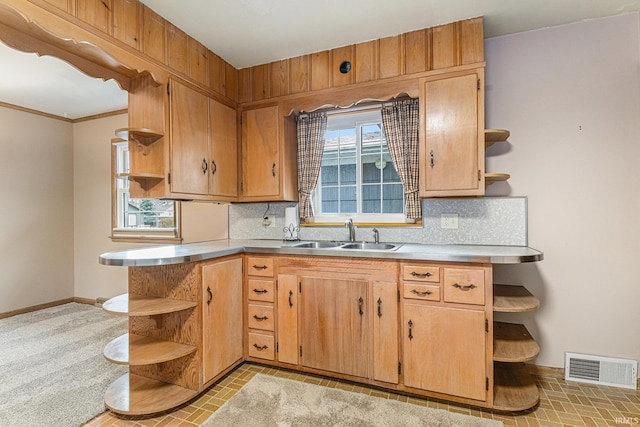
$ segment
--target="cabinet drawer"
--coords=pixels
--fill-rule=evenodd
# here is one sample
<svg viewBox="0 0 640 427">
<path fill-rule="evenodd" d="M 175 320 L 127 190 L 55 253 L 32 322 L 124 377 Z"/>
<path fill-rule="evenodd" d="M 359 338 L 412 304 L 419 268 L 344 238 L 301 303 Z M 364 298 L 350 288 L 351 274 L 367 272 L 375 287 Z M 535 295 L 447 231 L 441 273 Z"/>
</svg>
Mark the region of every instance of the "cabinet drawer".
<svg viewBox="0 0 640 427">
<path fill-rule="evenodd" d="M 403 267 L 403 280 L 408 281 L 440 282 L 440 271 L 439 267 L 431 266 L 405 265 Z"/>
<path fill-rule="evenodd" d="M 248 333 L 248 345 L 249 343 L 248 352 L 249 356 L 252 357 L 271 360 L 274 360 L 275 358 L 274 336 L 269 334 Z"/>
<path fill-rule="evenodd" d="M 251 276 L 273 277 L 274 271 L 274 262 L 273 258 L 265 257 L 258 257 L 248 256 L 247 259 L 247 274 Z"/>
<path fill-rule="evenodd" d="M 485 291 L 484 270 L 478 269 L 462 269 L 444 268 L 444 301 L 447 302 L 468 304 L 485 305 Z"/>
<path fill-rule="evenodd" d="M 248 299 L 253 301 L 274 302 L 274 280 L 268 280 L 248 279 Z"/>
<path fill-rule="evenodd" d="M 429 285 L 410 283 L 404 283 L 404 289 L 403 294 L 405 299 L 429 300 L 430 301 L 440 301 L 440 289 L 439 285 Z"/>
<path fill-rule="evenodd" d="M 264 306 L 249 304 L 248 307 L 248 328 L 253 329 L 258 329 L 268 331 L 274 331 L 274 311 L 273 307 L 269 306 Z"/>
</svg>

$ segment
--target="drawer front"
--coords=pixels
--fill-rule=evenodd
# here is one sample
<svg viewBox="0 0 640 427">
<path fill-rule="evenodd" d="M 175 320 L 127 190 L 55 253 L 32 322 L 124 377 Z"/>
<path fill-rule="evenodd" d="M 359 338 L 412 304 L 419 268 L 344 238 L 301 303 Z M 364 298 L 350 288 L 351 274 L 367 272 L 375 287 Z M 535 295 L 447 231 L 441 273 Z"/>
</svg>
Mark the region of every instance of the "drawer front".
<svg viewBox="0 0 640 427">
<path fill-rule="evenodd" d="M 440 280 L 440 271 L 439 267 L 431 266 L 407 265 L 403 265 L 403 279 L 406 281 L 439 282 Z"/>
<path fill-rule="evenodd" d="M 268 331 L 274 331 L 274 311 L 273 307 L 268 306 L 264 306 L 249 304 L 248 307 L 248 328 L 253 329 L 258 329 Z"/>
<path fill-rule="evenodd" d="M 247 274 L 250 276 L 273 277 L 274 273 L 274 259 L 269 257 L 262 257 L 249 256 L 247 259 Z"/>
<path fill-rule="evenodd" d="M 275 355 L 274 336 L 272 335 L 253 333 L 248 333 L 248 345 L 249 343 L 248 353 L 250 357 L 272 360 L 275 360 Z"/>
<path fill-rule="evenodd" d="M 478 269 L 462 269 L 444 268 L 444 301 L 447 302 L 468 304 L 485 305 L 485 291 L 484 270 Z"/>
<path fill-rule="evenodd" d="M 405 299 L 412 299 L 434 301 L 440 301 L 440 285 L 430 285 L 411 283 L 404 283 L 403 290 L 403 294 Z"/>
<path fill-rule="evenodd" d="M 274 280 L 270 280 L 248 279 L 248 300 L 267 302 L 274 302 Z"/>
</svg>

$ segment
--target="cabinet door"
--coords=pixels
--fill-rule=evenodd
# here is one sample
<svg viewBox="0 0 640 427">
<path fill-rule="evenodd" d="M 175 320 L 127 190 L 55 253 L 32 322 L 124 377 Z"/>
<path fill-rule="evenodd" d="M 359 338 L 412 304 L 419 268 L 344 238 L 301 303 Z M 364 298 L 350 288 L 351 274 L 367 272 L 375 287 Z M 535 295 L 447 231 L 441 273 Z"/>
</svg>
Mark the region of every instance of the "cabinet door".
<svg viewBox="0 0 640 427">
<path fill-rule="evenodd" d="M 403 322 L 404 382 L 406 386 L 478 400 L 486 401 L 486 347 L 485 316 L 483 311 L 410 304 L 403 305 Z"/>
<path fill-rule="evenodd" d="M 210 99 L 209 104 L 210 128 L 210 175 L 209 191 L 211 195 L 237 197 L 237 177 L 238 171 L 237 164 L 238 160 L 237 155 L 238 151 L 237 142 L 236 110 L 214 100 Z"/>
<path fill-rule="evenodd" d="M 171 156 L 171 191 L 177 193 L 208 194 L 209 176 L 208 145 L 208 116 L 207 112 L 208 106 L 207 97 L 173 80 L 170 88 Z"/>
<path fill-rule="evenodd" d="M 423 119 L 421 125 L 421 196 L 484 195 L 483 175 L 484 169 L 484 143 L 479 132 L 479 123 L 483 123 L 483 104 L 479 82 L 480 74 L 474 73 L 425 81 L 422 90 L 421 104 Z"/>
<path fill-rule="evenodd" d="M 368 282 L 364 280 L 321 278 L 315 277 L 301 277 L 300 308 L 301 321 L 300 326 L 301 353 L 300 362 L 303 366 L 365 378 L 368 376 L 369 348 L 369 334 L 367 325 L 369 313 L 366 306 Z"/>
<path fill-rule="evenodd" d="M 398 384 L 398 364 L 399 360 L 398 349 L 398 314 L 397 283 L 373 282 L 373 302 L 374 306 L 373 321 L 373 379 L 390 383 Z"/>
<path fill-rule="evenodd" d="M 244 111 L 242 119 L 242 139 L 243 197 L 277 196 L 280 194 L 279 133 L 279 110 L 277 106 Z"/>
<path fill-rule="evenodd" d="M 278 275 L 277 310 L 277 314 L 278 320 L 277 324 L 278 360 L 283 363 L 298 364 L 298 295 L 297 276 L 293 275 Z"/>
<path fill-rule="evenodd" d="M 203 266 L 202 271 L 203 283 L 202 287 L 203 293 L 203 384 L 210 380 L 243 357 L 243 326 L 242 299 L 242 262 L 241 258 L 237 258 Z"/>
</svg>

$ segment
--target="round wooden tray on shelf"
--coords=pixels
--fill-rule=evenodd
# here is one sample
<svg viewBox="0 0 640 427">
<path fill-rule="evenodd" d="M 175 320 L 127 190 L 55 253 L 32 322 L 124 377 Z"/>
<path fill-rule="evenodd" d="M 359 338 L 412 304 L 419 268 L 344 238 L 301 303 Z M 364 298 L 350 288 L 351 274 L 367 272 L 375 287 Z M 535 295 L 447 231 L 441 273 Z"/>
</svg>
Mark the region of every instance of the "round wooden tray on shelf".
<svg viewBox="0 0 640 427">
<path fill-rule="evenodd" d="M 489 185 L 495 182 L 500 181 L 505 181 L 509 179 L 510 178 L 510 174 L 502 173 L 488 173 L 486 174 L 485 175 L 485 185 Z"/>
<path fill-rule="evenodd" d="M 507 130 L 501 129 L 485 129 L 485 147 L 489 147 L 496 142 L 506 141 L 509 137 L 511 133 Z"/>
</svg>

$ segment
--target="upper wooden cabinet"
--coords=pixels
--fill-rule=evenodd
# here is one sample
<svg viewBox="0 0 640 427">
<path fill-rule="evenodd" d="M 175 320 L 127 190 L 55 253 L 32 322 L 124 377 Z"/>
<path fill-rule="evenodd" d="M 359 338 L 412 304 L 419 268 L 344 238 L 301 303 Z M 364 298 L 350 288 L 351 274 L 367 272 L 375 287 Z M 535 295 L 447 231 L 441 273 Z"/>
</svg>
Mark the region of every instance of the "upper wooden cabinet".
<svg viewBox="0 0 640 427">
<path fill-rule="evenodd" d="M 185 194 L 220 200 L 234 200 L 237 195 L 237 138 L 235 110 L 220 103 L 176 81 L 172 81 L 170 93 L 171 165 L 171 191 L 174 195 Z"/>
<path fill-rule="evenodd" d="M 421 197 L 476 196 L 484 195 L 484 68 L 474 70 L 422 79 L 420 85 L 420 193 Z"/>
<path fill-rule="evenodd" d="M 297 187 L 297 165 L 296 161 L 297 151 L 297 140 L 295 119 L 291 116 L 286 117 L 282 115 L 278 106 L 271 106 L 242 111 L 242 164 L 241 201 L 294 201 L 298 200 Z"/>
</svg>

